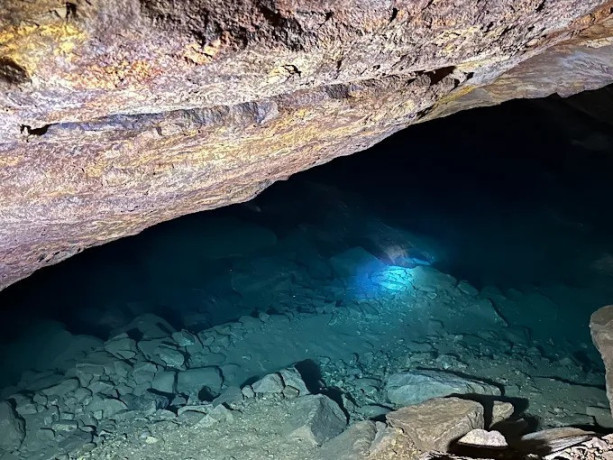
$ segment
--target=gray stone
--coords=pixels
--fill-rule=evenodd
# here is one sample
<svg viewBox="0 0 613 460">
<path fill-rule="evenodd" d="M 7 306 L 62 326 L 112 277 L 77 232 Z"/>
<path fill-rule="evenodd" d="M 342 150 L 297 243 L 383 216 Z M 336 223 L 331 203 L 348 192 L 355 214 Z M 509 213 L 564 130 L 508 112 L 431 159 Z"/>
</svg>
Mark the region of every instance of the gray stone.
<svg viewBox="0 0 613 460">
<path fill-rule="evenodd" d="M 306 395 L 310 393 L 306 385 L 297 369 L 294 367 L 284 369 L 279 372 L 285 387 L 284 391 L 287 391 L 287 387 L 291 387 L 297 390 L 299 396 Z"/>
<path fill-rule="evenodd" d="M 273 373 L 265 376 L 261 379 L 253 383 L 251 386 L 254 392 L 259 395 L 268 394 L 282 394 L 284 387 L 283 381 L 281 377 L 278 373 Z"/>
<path fill-rule="evenodd" d="M 500 389 L 494 386 L 478 380 L 461 377 L 449 372 L 439 371 L 421 370 L 400 373 L 391 375 L 386 382 L 387 397 L 390 402 L 399 406 L 418 404 L 433 398 L 448 396 L 454 394 L 500 395 Z"/>
<path fill-rule="evenodd" d="M 10 452 L 19 449 L 25 437 L 25 424 L 22 418 L 20 418 L 10 403 L 6 401 L 0 402 L 0 450 L 4 450 Z"/>
<path fill-rule="evenodd" d="M 197 426 L 209 427 L 217 423 L 222 421 L 227 422 L 233 422 L 234 418 L 233 412 L 223 405 L 218 405 L 209 411 L 197 424 Z"/>
<path fill-rule="evenodd" d="M 361 247 L 356 247 L 345 251 L 330 258 L 329 262 L 336 274 L 340 276 L 347 277 L 369 274 L 385 269 L 386 265 L 376 257 Z"/>
<path fill-rule="evenodd" d="M 319 445 L 340 434 L 346 426 L 347 422 L 346 416 L 336 402 L 324 395 L 319 394 L 317 395 L 308 395 L 295 399 L 292 407 L 288 424 L 291 429 L 290 438 L 304 440 L 315 445 Z"/>
<path fill-rule="evenodd" d="M 527 434 L 521 437 L 520 441 L 516 443 L 512 443 L 512 447 L 527 453 L 542 454 L 550 454 L 581 443 L 590 439 L 597 435 L 593 432 L 587 431 L 578 428 L 568 427 L 562 427 L 543 430 L 538 432 Z"/>
<path fill-rule="evenodd" d="M 421 404 L 409 406 L 387 414 L 386 419 L 391 427 L 400 429 L 408 436 L 418 449 L 425 451 L 434 450 L 443 452 L 447 451 L 451 442 L 463 436 L 474 429 L 484 429 L 484 409 L 478 402 L 451 397 L 453 398 L 438 398 L 429 400 Z"/>
<path fill-rule="evenodd" d="M 114 415 L 128 409 L 127 405 L 119 399 L 95 395 L 92 399 L 91 403 L 85 407 L 86 412 L 92 413 L 95 417 L 99 419 L 112 417 Z"/>
<path fill-rule="evenodd" d="M 318 460 L 354 460 L 367 458 L 372 443 L 376 434 L 376 427 L 374 422 L 368 421 L 360 421 L 347 428 L 344 432 L 324 443 L 319 451 L 318 456 Z"/>
<path fill-rule="evenodd" d="M 148 383 L 153 381 L 154 376 L 159 368 L 155 364 L 147 362 L 141 362 L 134 365 L 132 377 L 137 384 Z"/>
<path fill-rule="evenodd" d="M 80 383 L 78 379 L 75 378 L 71 379 L 67 379 L 57 384 L 47 388 L 41 390 L 41 392 L 47 396 L 63 396 L 78 389 L 80 387 Z"/>
<path fill-rule="evenodd" d="M 196 396 L 199 392 L 205 388 L 209 390 L 214 395 L 218 395 L 223 383 L 223 379 L 220 370 L 215 367 L 204 367 L 202 368 L 190 369 L 178 372 L 177 377 L 176 391 L 185 395 Z"/>
<path fill-rule="evenodd" d="M 166 347 L 160 347 L 156 349 L 155 353 L 159 358 L 166 366 L 174 368 L 178 368 L 182 367 L 185 361 L 185 355 L 179 351 L 172 348 Z"/>
<path fill-rule="evenodd" d="M 166 320 L 152 313 L 146 313 L 136 317 L 128 324 L 114 331 L 114 334 L 135 330 L 141 334 L 141 338 L 147 340 L 168 337 L 174 332 L 176 331 Z"/>
<path fill-rule="evenodd" d="M 492 409 L 492 419 L 490 425 L 491 426 L 508 419 L 513 415 L 514 411 L 514 407 L 511 403 L 507 402 L 499 401 L 494 401 Z"/>
<path fill-rule="evenodd" d="M 474 297 L 478 295 L 479 291 L 469 283 L 467 281 L 463 280 L 458 283 L 457 288 L 465 294 L 469 296 Z"/>
<path fill-rule="evenodd" d="M 224 404 L 231 407 L 243 401 L 244 397 L 242 392 L 240 388 L 235 386 L 230 386 L 224 390 L 221 394 L 212 401 L 213 406 Z"/>
<path fill-rule="evenodd" d="M 483 429 L 473 429 L 457 441 L 460 444 L 468 446 L 480 447 L 503 448 L 508 447 L 505 437 L 499 431 L 487 431 Z"/>
<path fill-rule="evenodd" d="M 172 371 L 164 371 L 155 375 L 150 388 L 163 393 L 175 393 L 176 372 Z"/>
<path fill-rule="evenodd" d="M 107 352 L 120 359 L 131 359 L 135 357 L 138 352 L 135 340 L 131 339 L 125 332 L 114 337 L 108 341 L 104 343 L 104 348 Z"/>
<path fill-rule="evenodd" d="M 241 389 L 241 392 L 246 399 L 247 397 L 247 399 L 255 397 L 255 393 L 250 385 L 247 385 Z"/>
</svg>

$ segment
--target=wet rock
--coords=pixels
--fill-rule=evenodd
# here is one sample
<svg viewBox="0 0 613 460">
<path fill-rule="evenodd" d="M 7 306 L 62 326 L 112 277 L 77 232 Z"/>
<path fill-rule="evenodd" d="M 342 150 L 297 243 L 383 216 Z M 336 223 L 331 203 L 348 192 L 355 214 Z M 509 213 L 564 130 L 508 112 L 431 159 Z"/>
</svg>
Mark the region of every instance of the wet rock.
<svg viewBox="0 0 613 460">
<path fill-rule="evenodd" d="M 197 426 L 208 427 L 212 426 L 220 422 L 232 422 L 234 418 L 233 412 L 223 405 L 218 405 L 208 412 L 197 424 Z"/>
<path fill-rule="evenodd" d="M 85 407 L 86 411 L 93 414 L 96 419 L 100 420 L 103 418 L 108 418 L 113 416 L 116 414 L 128 409 L 127 405 L 122 401 L 118 399 L 104 396 L 95 395 L 92 399 L 91 403 Z"/>
<path fill-rule="evenodd" d="M 360 247 L 355 247 L 330 258 L 329 262 L 337 276 L 346 277 L 364 275 L 376 272 L 385 269 L 387 265 L 369 252 Z"/>
<path fill-rule="evenodd" d="M 265 376 L 261 379 L 253 383 L 251 386 L 256 395 L 274 394 L 278 394 L 282 393 L 284 388 L 284 384 L 281 376 L 277 373 L 273 373 Z"/>
<path fill-rule="evenodd" d="M 176 376 L 176 372 L 172 371 L 164 371 L 155 375 L 151 385 L 151 388 L 162 393 L 174 393 L 175 389 Z"/>
<path fill-rule="evenodd" d="M 613 305 L 609 305 L 601 308 L 592 314 L 590 321 L 590 326 L 591 336 L 594 344 L 600 353 L 604 363 L 606 371 L 606 381 L 607 395 L 611 412 L 613 415 Z"/>
<path fill-rule="evenodd" d="M 482 429 L 484 425 L 484 409 L 478 402 L 451 397 L 453 398 L 441 398 L 433 399 L 418 405 L 409 406 L 387 414 L 386 419 L 391 427 L 401 429 L 411 440 L 418 449 L 425 451 L 434 450 L 444 452 L 448 450 L 451 442 L 463 436 L 474 429 Z"/>
<path fill-rule="evenodd" d="M 26 435 L 25 428 L 25 424 L 23 420 L 16 412 L 13 407 L 9 402 L 4 401 L 0 403 L 0 451 L 3 450 L 9 452 L 19 449 Z"/>
<path fill-rule="evenodd" d="M 292 367 L 278 371 L 281 377 L 284 385 L 285 386 L 284 391 L 288 391 L 288 387 L 294 388 L 298 392 L 297 394 L 301 396 L 306 395 L 310 393 L 300 373 L 295 367 Z"/>
<path fill-rule="evenodd" d="M 346 416 L 336 402 L 324 395 L 307 395 L 296 399 L 291 409 L 290 417 L 288 424 L 291 429 L 290 437 L 307 441 L 315 445 L 320 445 L 324 442 L 340 434 L 344 429 L 347 423 Z"/>
<path fill-rule="evenodd" d="M 412 270 L 413 279 L 412 282 L 416 289 L 427 292 L 435 292 L 455 287 L 458 281 L 452 276 L 441 272 L 432 267 L 426 266 L 419 266 Z"/>
<path fill-rule="evenodd" d="M 253 389 L 249 384 L 241 389 L 241 392 L 246 399 L 247 397 L 247 399 L 255 397 L 255 393 Z"/>
<path fill-rule="evenodd" d="M 131 322 L 124 326 L 113 331 L 113 335 L 118 335 L 122 333 L 136 334 L 135 340 L 149 340 L 169 337 L 172 333 L 176 331 L 166 320 L 152 313 L 145 313 L 134 318 Z"/>
<path fill-rule="evenodd" d="M 67 379 L 51 387 L 40 390 L 44 395 L 48 396 L 63 396 L 78 389 L 80 386 L 79 380 L 75 378 L 76 379 Z"/>
<path fill-rule="evenodd" d="M 478 296 L 479 292 L 476 288 L 466 281 L 464 280 L 463 280 L 458 283 L 457 287 L 460 291 L 469 296 L 473 297 Z"/>
<path fill-rule="evenodd" d="M 136 341 L 130 338 L 127 333 L 122 333 L 105 342 L 104 347 L 105 350 L 112 355 L 120 359 L 124 359 L 128 360 L 134 358 L 138 352 Z"/>
<path fill-rule="evenodd" d="M 133 368 L 132 377 L 137 385 L 138 384 L 148 383 L 152 382 L 155 375 L 158 370 L 158 366 L 152 363 L 148 362 L 140 362 L 135 364 Z"/>
<path fill-rule="evenodd" d="M 609 408 L 600 407 L 594 406 L 587 406 L 586 409 L 586 414 L 593 417 L 597 425 L 603 428 L 609 429 L 613 429 L 613 419 L 610 412 Z"/>
<path fill-rule="evenodd" d="M 494 401 L 492 408 L 492 417 L 490 427 L 509 418 L 513 415 L 514 411 L 514 407 L 511 403 L 507 402 L 499 401 Z"/>
<path fill-rule="evenodd" d="M 173 341 L 166 338 L 160 339 L 138 341 L 138 348 L 148 360 L 157 364 L 167 367 L 178 368 L 182 367 L 185 361 L 185 355 L 178 350 L 176 345 Z"/>
<path fill-rule="evenodd" d="M 483 429 L 473 429 L 457 441 L 460 444 L 467 446 L 481 447 L 498 448 L 504 448 L 508 446 L 505 438 L 499 431 L 487 431 Z"/>
<path fill-rule="evenodd" d="M 368 421 L 360 421 L 350 426 L 342 433 L 326 442 L 322 445 L 318 455 L 319 460 L 354 460 L 364 458 L 368 455 L 371 444 L 375 437 L 377 430 L 374 422 Z"/>
<path fill-rule="evenodd" d="M 231 408 L 236 405 L 243 401 L 244 397 L 240 387 L 230 386 L 224 390 L 221 394 L 212 401 L 213 406 L 223 404 Z"/>
<path fill-rule="evenodd" d="M 386 382 L 387 399 L 392 403 L 400 406 L 405 405 L 418 404 L 429 399 L 456 394 L 500 395 L 500 389 L 494 386 L 478 380 L 459 376 L 450 372 L 422 370 L 424 371 L 410 371 L 391 375 Z"/>
<path fill-rule="evenodd" d="M 549 429 L 527 434 L 521 437 L 520 441 L 512 443 L 512 447 L 523 452 L 537 454 L 550 454 L 581 443 L 586 441 L 595 436 L 595 433 L 576 428 L 567 427 Z"/>
<path fill-rule="evenodd" d="M 178 372 L 177 376 L 176 391 L 179 393 L 191 396 L 197 396 L 204 389 L 205 389 L 214 396 L 218 395 L 223 383 L 223 379 L 220 370 L 216 367 L 203 367 Z"/>
</svg>

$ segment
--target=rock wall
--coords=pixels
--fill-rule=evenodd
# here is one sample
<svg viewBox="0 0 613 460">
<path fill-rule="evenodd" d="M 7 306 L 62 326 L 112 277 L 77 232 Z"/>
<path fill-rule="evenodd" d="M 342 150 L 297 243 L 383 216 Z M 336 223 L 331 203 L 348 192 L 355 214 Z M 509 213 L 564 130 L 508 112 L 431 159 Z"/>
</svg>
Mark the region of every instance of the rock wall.
<svg viewBox="0 0 613 460">
<path fill-rule="evenodd" d="M 273 182 L 336 157 L 365 149 L 408 125 L 480 105 L 496 104 L 514 97 L 540 97 L 556 92 L 567 95 L 613 82 L 613 2 L 600 0 L 501 0 L 478 2 L 467 0 L 342 0 L 338 1 L 280 0 L 234 0 L 221 3 L 208 0 L 120 0 L 116 1 L 0 0 L 0 289 L 38 270 L 90 247 L 138 232 L 149 226 L 185 214 L 248 200 Z"/>
<path fill-rule="evenodd" d="M 590 329 L 593 342 L 600 353 L 604 363 L 606 371 L 606 381 L 607 395 L 612 415 L 613 413 L 613 306 L 609 305 L 601 308 L 592 314 L 590 321 Z"/>
</svg>

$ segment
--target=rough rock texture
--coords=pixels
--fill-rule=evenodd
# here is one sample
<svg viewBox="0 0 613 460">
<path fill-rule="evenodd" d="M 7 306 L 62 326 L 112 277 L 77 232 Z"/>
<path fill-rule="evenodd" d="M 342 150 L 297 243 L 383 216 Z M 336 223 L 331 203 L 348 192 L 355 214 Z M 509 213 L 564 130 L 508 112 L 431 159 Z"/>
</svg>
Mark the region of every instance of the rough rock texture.
<svg viewBox="0 0 613 460">
<path fill-rule="evenodd" d="M 156 223 L 188 213 L 248 200 L 273 182 L 301 170 L 368 147 L 409 124 L 480 105 L 494 104 L 513 97 L 536 97 L 558 92 L 565 95 L 611 83 L 613 55 L 611 1 L 602 0 L 502 0 L 479 2 L 468 0 L 340 0 L 336 2 L 308 0 L 236 0 L 221 3 L 210 0 L 123 0 L 110 2 L 99 0 L 0 0 L 0 289 L 44 266 L 55 263 L 88 247 L 135 233 Z"/>
<path fill-rule="evenodd" d="M 436 398 L 415 406 L 409 406 L 387 414 L 386 418 L 389 425 L 393 428 L 399 428 L 411 439 L 417 448 L 424 451 L 433 450 L 446 452 L 451 443 L 474 429 L 483 429 L 484 423 L 483 415 L 484 409 L 478 402 L 456 398 Z"/>
<path fill-rule="evenodd" d="M 613 305 L 609 305 L 601 308 L 592 314 L 590 321 L 590 329 L 593 342 L 600 353 L 604 363 L 606 372 L 606 380 L 607 396 L 612 415 L 613 415 Z"/>
</svg>

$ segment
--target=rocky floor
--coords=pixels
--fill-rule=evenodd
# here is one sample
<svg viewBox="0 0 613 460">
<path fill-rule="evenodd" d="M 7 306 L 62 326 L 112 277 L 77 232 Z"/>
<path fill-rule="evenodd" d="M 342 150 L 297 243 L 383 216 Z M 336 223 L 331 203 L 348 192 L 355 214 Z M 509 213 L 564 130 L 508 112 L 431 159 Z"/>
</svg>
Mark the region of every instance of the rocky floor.
<svg viewBox="0 0 613 460">
<path fill-rule="evenodd" d="M 70 458 L 149 459 L 318 458 L 320 445 L 344 430 L 346 424 L 364 420 L 384 421 L 387 414 L 403 407 L 455 394 L 477 395 L 482 405 L 491 408 L 493 401 L 510 402 L 522 431 L 573 425 L 599 430 L 613 427 L 603 386 L 604 378 L 597 354 L 573 341 L 542 339 L 520 321 L 522 307 L 552 314 L 556 306 L 539 291 L 503 293 L 493 288 L 479 290 L 429 266 L 402 267 L 385 264 L 358 246 L 331 257 L 328 262 L 334 280 L 315 292 L 307 283 L 294 282 L 277 298 L 286 300 L 274 310 L 259 310 L 232 321 L 200 330 L 177 330 L 163 318 L 147 312 L 116 329 L 105 342 L 89 337 L 72 337 L 67 333 L 51 332 L 45 345 L 52 351 L 65 344 L 65 354 L 54 370 L 25 372 L 17 385 L 2 390 L 7 428 L 0 433 L 0 446 L 6 453 L 1 460 Z M 316 440 L 290 436 L 315 408 L 294 406 L 306 393 L 332 397 L 338 424 Z M 292 368 L 279 375 L 269 373 Z M 251 281 L 259 286 L 258 276 Z"/>
</svg>

